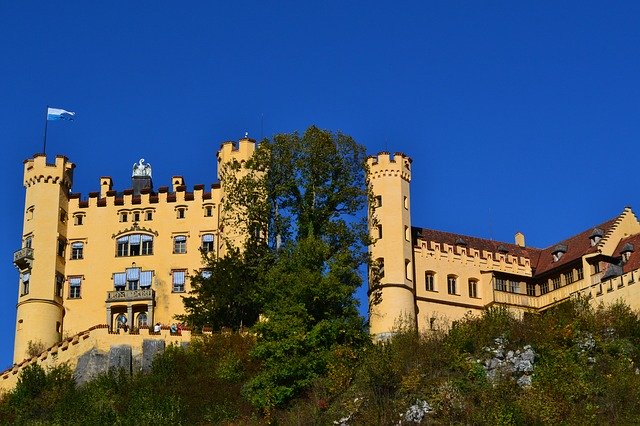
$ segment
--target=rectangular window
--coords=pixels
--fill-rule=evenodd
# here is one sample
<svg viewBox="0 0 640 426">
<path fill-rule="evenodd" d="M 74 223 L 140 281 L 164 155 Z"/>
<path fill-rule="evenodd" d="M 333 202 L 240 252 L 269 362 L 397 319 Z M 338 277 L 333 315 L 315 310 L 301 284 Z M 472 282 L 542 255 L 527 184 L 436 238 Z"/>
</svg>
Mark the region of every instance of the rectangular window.
<svg viewBox="0 0 640 426">
<path fill-rule="evenodd" d="M 468 282 L 469 292 L 469 297 L 473 298 L 477 298 L 477 280 L 470 279 Z"/>
<path fill-rule="evenodd" d="M 447 281 L 447 289 L 449 294 L 455 295 L 456 293 L 456 277 L 454 276 L 448 276 Z"/>
<path fill-rule="evenodd" d="M 124 271 L 120 273 L 114 273 L 113 276 L 114 284 L 114 288 L 118 291 L 124 290 L 126 286 L 127 280 L 127 275 Z"/>
<path fill-rule="evenodd" d="M 205 206 L 204 209 L 204 215 L 205 217 L 209 217 L 213 216 L 213 210 L 212 206 Z"/>
<path fill-rule="evenodd" d="M 593 266 L 594 274 L 596 274 L 600 272 L 600 262 L 596 262 Z"/>
<path fill-rule="evenodd" d="M 152 237 L 148 235 L 142 235 L 141 240 L 142 238 L 142 247 L 141 254 L 144 255 L 149 255 L 153 254 L 153 237 Z"/>
<path fill-rule="evenodd" d="M 78 226 L 83 225 L 83 215 L 79 214 L 78 215 L 74 215 L 74 225 Z"/>
<path fill-rule="evenodd" d="M 564 273 L 564 278 L 565 284 L 570 284 L 574 282 L 574 277 L 573 270 Z"/>
<path fill-rule="evenodd" d="M 128 290 L 138 290 L 139 288 L 140 272 L 140 268 L 135 267 L 137 268 L 127 268 L 126 271 L 126 277 Z"/>
<path fill-rule="evenodd" d="M 214 235 L 212 234 L 204 234 L 202 237 L 202 251 L 206 253 L 213 252 L 214 250 Z"/>
<path fill-rule="evenodd" d="M 83 248 L 84 244 L 81 242 L 73 242 L 71 246 L 71 259 L 74 260 L 83 259 Z"/>
<path fill-rule="evenodd" d="M 24 241 L 24 247 L 27 248 L 32 248 L 32 244 L 33 240 L 31 236 L 27 237 L 26 237 Z"/>
<path fill-rule="evenodd" d="M 384 258 L 378 258 L 377 260 L 377 264 L 379 276 L 381 278 L 385 276 L 385 269 Z"/>
<path fill-rule="evenodd" d="M 374 206 L 375 208 L 382 207 L 382 196 L 379 195 L 375 197 L 374 202 Z"/>
<path fill-rule="evenodd" d="M 559 276 L 552 278 L 553 290 L 559 289 L 561 286 L 561 281 L 560 276 Z"/>
<path fill-rule="evenodd" d="M 185 280 L 186 272 L 184 271 L 174 271 L 172 272 L 173 280 L 173 292 L 184 292 L 185 290 Z"/>
<path fill-rule="evenodd" d="M 185 217 L 185 208 L 178 208 L 177 211 L 177 218 L 180 219 L 184 219 Z"/>
<path fill-rule="evenodd" d="M 144 289 L 145 288 L 147 288 L 151 287 L 153 278 L 153 271 L 142 271 L 140 275 L 140 287 Z"/>
<path fill-rule="evenodd" d="M 21 295 L 25 295 L 29 293 L 30 273 L 23 273 L 21 281 L 22 281 L 21 286 Z"/>
<path fill-rule="evenodd" d="M 58 256 L 63 257 L 64 259 L 65 253 L 66 243 L 67 242 L 62 239 L 58 239 L 57 252 Z"/>
<path fill-rule="evenodd" d="M 514 293 L 519 293 L 519 290 L 520 284 L 518 281 L 510 280 L 509 283 L 509 292 Z"/>
<path fill-rule="evenodd" d="M 149 221 L 153 220 L 153 212 L 151 211 L 147 211 L 146 214 L 146 220 Z"/>
<path fill-rule="evenodd" d="M 426 272 L 425 275 L 425 289 L 428 291 L 435 291 L 434 280 L 434 274 L 431 272 Z"/>
<path fill-rule="evenodd" d="M 505 279 L 496 277 L 495 280 L 495 289 L 499 291 L 507 291 L 507 284 Z"/>
<path fill-rule="evenodd" d="M 120 257 L 124 256 L 128 256 L 129 238 L 128 236 L 120 237 L 117 241 L 117 249 L 116 256 Z"/>
<path fill-rule="evenodd" d="M 64 277 L 64 276 L 60 274 L 56 274 L 55 294 L 59 297 L 63 297 Z"/>
<path fill-rule="evenodd" d="M 70 277 L 69 280 L 69 297 L 70 299 L 79 298 L 81 297 L 81 286 L 82 278 L 80 277 Z"/>
<path fill-rule="evenodd" d="M 544 280 L 540 285 L 540 292 L 541 294 L 545 294 L 549 292 L 548 280 Z"/>
<path fill-rule="evenodd" d="M 126 212 L 122 212 L 121 214 L 120 212 L 120 222 L 127 222 L 128 220 L 128 214 Z"/>
<path fill-rule="evenodd" d="M 178 254 L 182 254 L 186 253 L 186 236 L 177 236 L 175 237 L 174 238 L 174 253 Z"/>
<path fill-rule="evenodd" d="M 134 214 L 133 212 L 133 221 L 135 222 L 139 222 L 140 220 L 140 214 L 139 212 L 135 212 Z"/>
<path fill-rule="evenodd" d="M 582 280 L 584 277 L 583 267 L 581 265 L 578 269 L 577 267 L 577 280 Z"/>
<path fill-rule="evenodd" d="M 129 256 L 139 256 L 141 253 L 141 234 L 133 234 L 129 236 Z"/>
<path fill-rule="evenodd" d="M 382 229 L 382 225 L 378 225 L 376 226 L 377 230 L 377 239 L 382 239 L 382 234 L 383 236 Z"/>
<path fill-rule="evenodd" d="M 531 283 L 527 283 L 526 285 L 527 293 L 528 296 L 534 296 L 536 295 L 535 288 L 535 284 Z"/>
</svg>

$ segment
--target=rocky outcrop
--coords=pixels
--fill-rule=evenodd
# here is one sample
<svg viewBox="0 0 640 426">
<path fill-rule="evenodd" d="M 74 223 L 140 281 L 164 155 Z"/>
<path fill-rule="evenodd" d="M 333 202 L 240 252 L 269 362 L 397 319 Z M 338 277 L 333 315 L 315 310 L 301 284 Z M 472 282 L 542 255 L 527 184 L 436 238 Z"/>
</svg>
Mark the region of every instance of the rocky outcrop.
<svg viewBox="0 0 640 426">
<path fill-rule="evenodd" d="M 143 342 L 143 350 L 141 364 L 141 368 L 142 372 L 149 372 L 151 368 L 154 358 L 159 354 L 164 352 L 166 345 L 165 340 L 159 340 L 145 339 Z"/>
<path fill-rule="evenodd" d="M 494 341 L 495 345 L 491 347 L 484 347 L 485 353 L 490 356 L 483 360 L 478 360 L 482 365 L 486 372 L 487 378 L 492 381 L 500 377 L 510 376 L 516 380 L 518 385 L 522 387 L 527 387 L 531 385 L 535 359 L 536 354 L 530 345 L 525 345 L 522 349 L 505 351 L 506 340 L 502 338 L 496 338 Z"/>
<path fill-rule="evenodd" d="M 79 357 L 74 374 L 75 380 L 78 385 L 83 384 L 107 372 L 108 360 L 108 354 L 99 350 L 94 348 Z"/>
<path fill-rule="evenodd" d="M 111 346 L 108 353 L 94 348 L 79 357 L 74 373 L 74 376 L 77 384 L 81 385 L 109 371 L 123 371 L 129 374 L 140 371 L 145 372 L 150 372 L 154 358 L 159 354 L 163 353 L 166 347 L 166 343 L 164 340 L 152 339 L 144 339 L 142 346 L 142 353 L 134 354 L 130 345 L 123 345 Z"/>
</svg>

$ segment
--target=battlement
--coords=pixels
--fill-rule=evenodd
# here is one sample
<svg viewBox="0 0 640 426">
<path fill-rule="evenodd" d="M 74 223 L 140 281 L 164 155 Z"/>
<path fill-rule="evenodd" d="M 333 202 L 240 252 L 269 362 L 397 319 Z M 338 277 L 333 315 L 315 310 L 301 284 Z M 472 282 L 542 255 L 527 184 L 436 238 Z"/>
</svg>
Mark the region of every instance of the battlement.
<svg viewBox="0 0 640 426">
<path fill-rule="evenodd" d="M 430 241 L 418 240 L 417 244 L 414 248 L 417 257 L 433 257 L 440 260 L 445 260 L 452 262 L 466 264 L 472 266 L 478 266 L 485 270 L 491 270 L 504 272 L 527 276 L 532 276 L 531 263 L 529 258 L 522 256 L 515 256 L 511 254 L 499 252 L 494 252 L 482 249 L 470 248 L 464 246 Z"/>
<path fill-rule="evenodd" d="M 90 192 L 85 200 L 80 193 L 73 193 L 69 194 L 69 208 L 73 210 L 82 208 L 118 206 L 120 208 L 134 208 L 140 205 L 172 203 L 183 202 L 204 202 L 214 199 L 213 193 L 220 188 L 220 183 L 213 183 L 208 191 L 205 191 L 205 185 L 201 184 L 194 185 L 192 191 L 188 191 L 186 185 L 174 185 L 173 192 L 169 192 L 169 187 L 165 186 L 159 187 L 157 193 L 147 189 L 141 191 L 140 195 L 136 195 L 132 189 L 126 189 L 120 193 L 114 190 L 105 190 L 97 192 Z M 109 188 L 111 183 L 109 180 Z M 181 179 L 179 183 L 183 182 Z"/>
<path fill-rule="evenodd" d="M 393 176 L 398 176 L 410 183 L 411 177 L 411 167 L 412 159 L 404 153 L 398 152 L 394 153 L 393 156 L 387 151 L 382 151 L 377 154 L 377 156 L 369 156 L 367 159 L 369 170 L 368 174 L 370 179 L 375 179 L 380 177 Z"/>
<path fill-rule="evenodd" d="M 217 155 L 218 161 L 218 176 L 220 173 L 220 165 L 229 161 L 236 160 L 242 163 L 248 160 L 254 153 L 256 146 L 256 140 L 246 137 L 241 139 L 236 143 L 232 141 L 227 141 L 221 144 L 220 150 Z"/>
<path fill-rule="evenodd" d="M 40 153 L 33 156 L 34 157 L 24 161 L 24 186 L 29 187 L 41 182 L 59 184 L 70 190 L 73 182 L 73 172 L 75 165 L 66 156 L 60 155 L 56 155 L 54 163 L 47 163 L 47 159 L 45 154 Z"/>
</svg>

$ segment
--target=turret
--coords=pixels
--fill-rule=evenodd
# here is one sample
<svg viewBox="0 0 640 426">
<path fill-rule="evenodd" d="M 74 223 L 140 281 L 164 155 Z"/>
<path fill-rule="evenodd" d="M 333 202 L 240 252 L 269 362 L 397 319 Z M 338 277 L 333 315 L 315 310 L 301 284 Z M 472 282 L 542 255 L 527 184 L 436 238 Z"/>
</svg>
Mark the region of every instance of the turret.
<svg viewBox="0 0 640 426">
<path fill-rule="evenodd" d="M 68 214 L 68 195 L 72 186 L 74 165 L 65 156 L 57 156 L 54 164 L 47 164 L 45 154 L 38 154 L 24 162 L 25 210 L 22 249 L 14 253 L 14 263 L 20 272 L 14 356 L 14 362 L 19 362 L 28 357 L 29 347 L 48 347 L 60 341 L 63 317 L 62 297 L 64 277 L 67 225 L 69 221 Z"/>
<path fill-rule="evenodd" d="M 217 155 L 218 162 L 217 169 L 217 173 L 221 186 L 220 197 L 223 204 L 227 196 L 228 186 L 228 180 L 224 177 L 224 172 L 227 164 L 237 160 L 241 167 L 239 171 L 234 172 L 232 180 L 240 179 L 247 175 L 247 171 L 244 167 L 246 163 L 254 154 L 256 147 L 256 141 L 245 135 L 237 144 L 231 141 L 223 142 Z M 245 221 L 238 219 L 246 216 L 235 206 L 233 211 L 227 211 L 221 209 L 220 221 L 221 221 L 220 227 L 223 239 L 237 247 L 242 248 L 247 232 Z M 221 254 L 224 254 L 226 248 L 223 244 L 221 248 Z"/>
<path fill-rule="evenodd" d="M 405 326 L 416 327 L 416 318 L 413 255 L 411 231 L 410 202 L 411 158 L 401 153 L 396 153 L 392 156 L 387 152 L 381 152 L 376 156 L 368 157 L 368 183 L 372 192 L 374 205 L 370 207 L 370 233 L 375 242 L 370 247 L 371 258 L 379 268 L 379 282 L 375 282 L 370 272 L 370 331 L 376 340 L 388 338 L 398 327 Z"/>
</svg>

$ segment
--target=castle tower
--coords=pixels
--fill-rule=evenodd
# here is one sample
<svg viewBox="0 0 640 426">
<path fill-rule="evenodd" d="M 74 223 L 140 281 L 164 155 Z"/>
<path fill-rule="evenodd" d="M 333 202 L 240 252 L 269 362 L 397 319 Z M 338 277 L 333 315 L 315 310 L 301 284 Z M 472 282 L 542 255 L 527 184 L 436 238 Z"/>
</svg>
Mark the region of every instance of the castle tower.
<svg viewBox="0 0 640 426">
<path fill-rule="evenodd" d="M 401 153 L 397 153 L 392 156 L 387 152 L 381 152 L 376 156 L 368 157 L 368 182 L 373 195 L 374 204 L 371 208 L 370 233 L 375 242 L 370 247 L 372 259 L 379 267 L 379 282 L 375 282 L 370 272 L 370 333 L 377 339 L 386 339 L 401 325 L 415 326 L 416 320 L 413 256 L 410 213 L 410 202 L 411 158 Z"/>
<path fill-rule="evenodd" d="M 217 155 L 218 164 L 217 169 L 217 174 L 221 185 L 220 190 L 221 204 L 226 200 L 229 180 L 236 181 L 246 176 L 248 172 L 245 168 L 245 164 L 253 155 L 256 149 L 256 141 L 245 135 L 237 144 L 232 141 L 228 141 L 223 143 Z M 223 211 L 221 206 L 220 219 L 223 237 L 230 242 L 236 247 L 242 248 L 247 229 L 246 231 L 247 222 L 242 220 L 246 217 L 242 211 Z M 225 169 L 229 164 L 236 161 L 240 168 L 232 173 L 231 176 L 224 176 Z M 220 247 L 222 255 L 226 248 L 224 245 Z"/>
<path fill-rule="evenodd" d="M 22 248 L 14 253 L 14 263 L 20 272 L 20 277 L 14 352 L 14 362 L 18 363 L 26 358 L 30 344 L 42 347 L 48 347 L 60 341 L 64 314 L 62 295 L 64 279 L 66 240 L 68 217 L 68 195 L 72 186 L 74 165 L 65 156 L 57 156 L 54 164 L 47 164 L 45 154 L 38 154 L 24 162 L 24 185 L 26 189 Z"/>
</svg>

